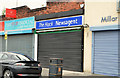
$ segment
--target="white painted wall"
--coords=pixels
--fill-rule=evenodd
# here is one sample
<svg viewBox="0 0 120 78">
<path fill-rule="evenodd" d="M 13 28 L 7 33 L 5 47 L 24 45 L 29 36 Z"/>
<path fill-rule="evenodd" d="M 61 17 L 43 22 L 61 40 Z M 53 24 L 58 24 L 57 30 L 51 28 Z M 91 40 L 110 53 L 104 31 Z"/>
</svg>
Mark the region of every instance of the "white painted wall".
<svg viewBox="0 0 120 78">
<path fill-rule="evenodd" d="M 16 0 L 18 1 L 18 5 L 17 6 L 27 5 L 30 9 L 40 8 L 41 7 L 45 7 L 46 5 L 46 0 Z"/>
<path fill-rule="evenodd" d="M 118 14 L 116 10 L 117 5 L 116 0 L 113 1 L 115 2 L 108 2 L 110 1 L 106 2 L 88 2 L 90 1 L 86 2 L 88 1 L 86 0 L 85 6 L 86 5 L 85 9 L 85 13 L 86 19 L 85 17 L 85 22 L 91 26 L 102 26 L 107 25 L 118 24 L 118 20 L 113 22 L 107 22 L 101 23 L 102 16 L 103 17 L 111 16 L 114 17 L 118 17 Z"/>
</svg>

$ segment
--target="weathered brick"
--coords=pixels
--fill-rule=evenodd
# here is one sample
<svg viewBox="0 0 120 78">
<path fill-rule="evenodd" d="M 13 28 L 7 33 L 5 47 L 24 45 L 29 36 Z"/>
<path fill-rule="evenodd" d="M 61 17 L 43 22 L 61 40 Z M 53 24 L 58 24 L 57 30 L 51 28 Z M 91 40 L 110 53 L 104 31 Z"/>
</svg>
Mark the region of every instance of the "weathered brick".
<svg viewBox="0 0 120 78">
<path fill-rule="evenodd" d="M 29 7 L 25 6 L 19 7 L 14 9 L 18 10 L 17 11 L 16 17 L 18 17 L 16 19 L 20 18 L 29 17 L 37 15 L 41 15 L 45 14 L 56 13 L 60 12 L 67 11 L 75 9 L 80 9 L 80 4 L 84 4 L 84 2 L 48 2 L 46 8 L 41 8 L 32 10 L 31 11 Z M 2 16 L 2 20 L 11 20 L 15 18 L 11 18 Z"/>
</svg>

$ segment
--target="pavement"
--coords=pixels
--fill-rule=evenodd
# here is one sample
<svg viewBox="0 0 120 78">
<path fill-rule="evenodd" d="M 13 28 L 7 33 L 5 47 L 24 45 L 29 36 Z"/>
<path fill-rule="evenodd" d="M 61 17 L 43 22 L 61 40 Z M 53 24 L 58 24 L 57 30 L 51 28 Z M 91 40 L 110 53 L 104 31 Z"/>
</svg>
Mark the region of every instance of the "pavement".
<svg viewBox="0 0 120 78">
<path fill-rule="evenodd" d="M 43 75 L 39 78 L 120 78 L 120 77 L 111 76 L 107 76 L 95 74 L 90 73 L 86 72 L 79 72 L 71 71 L 63 70 L 62 74 L 63 72 L 62 77 L 50 77 L 49 74 L 49 69 L 47 68 L 42 68 L 42 74 L 40 75 Z"/>
<path fill-rule="evenodd" d="M 71 71 L 63 70 L 63 72 L 62 76 L 102 76 L 102 75 L 90 74 L 92 73 L 84 72 L 79 72 Z M 42 76 L 49 76 L 49 69 L 47 68 L 42 68 Z"/>
</svg>

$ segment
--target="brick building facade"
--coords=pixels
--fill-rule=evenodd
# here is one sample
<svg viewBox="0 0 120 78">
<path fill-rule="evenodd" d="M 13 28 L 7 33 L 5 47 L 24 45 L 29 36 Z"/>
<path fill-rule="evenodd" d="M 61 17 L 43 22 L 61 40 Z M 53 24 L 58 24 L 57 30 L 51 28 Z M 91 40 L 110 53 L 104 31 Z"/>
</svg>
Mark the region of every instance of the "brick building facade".
<svg viewBox="0 0 120 78">
<path fill-rule="evenodd" d="M 36 16 L 34 15 L 39 15 L 48 14 L 61 12 L 65 11 L 69 11 L 75 9 L 80 9 L 80 7 L 81 9 L 80 4 L 84 4 L 84 2 L 47 2 L 47 6 L 42 8 L 39 8 L 31 10 L 29 7 L 25 6 L 18 7 L 16 8 L 12 8 L 14 9 L 18 10 L 17 11 L 16 19 L 27 17 Z M 0 21 L 9 20 L 15 19 L 13 18 L 5 17 L 5 15 L 4 15 L 0 17 L 3 19 L 0 19 Z"/>
</svg>

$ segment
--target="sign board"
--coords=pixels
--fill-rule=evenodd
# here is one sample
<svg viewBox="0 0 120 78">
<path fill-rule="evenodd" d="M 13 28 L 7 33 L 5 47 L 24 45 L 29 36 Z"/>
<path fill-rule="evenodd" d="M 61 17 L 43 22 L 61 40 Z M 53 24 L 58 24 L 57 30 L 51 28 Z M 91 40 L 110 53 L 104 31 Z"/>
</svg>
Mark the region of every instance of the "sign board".
<svg viewBox="0 0 120 78">
<path fill-rule="evenodd" d="M 6 8 L 6 17 L 16 18 L 16 10 L 12 9 L 10 9 Z"/>
<path fill-rule="evenodd" d="M 83 24 L 83 19 L 82 21 L 83 17 L 84 16 L 77 16 L 75 17 L 71 17 L 56 19 L 52 20 L 40 21 L 36 22 L 36 29 L 43 29 L 54 28 L 63 27 L 67 27 L 78 26 Z"/>
<path fill-rule="evenodd" d="M 0 35 L 4 35 L 4 22 L 0 22 Z"/>
<path fill-rule="evenodd" d="M 34 29 L 34 17 L 30 17 L 28 18 L 24 18 L 15 20 L 5 21 L 5 31 L 9 32 L 7 33 L 9 34 L 13 34 L 26 33 L 32 33 L 31 29 L 32 30 L 33 27 Z"/>
<path fill-rule="evenodd" d="M 4 22 L 0 22 L 0 31 L 4 31 Z"/>
</svg>

